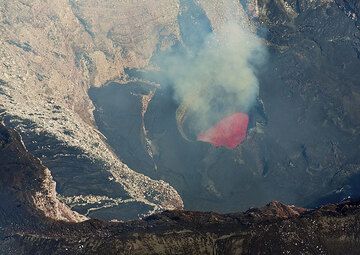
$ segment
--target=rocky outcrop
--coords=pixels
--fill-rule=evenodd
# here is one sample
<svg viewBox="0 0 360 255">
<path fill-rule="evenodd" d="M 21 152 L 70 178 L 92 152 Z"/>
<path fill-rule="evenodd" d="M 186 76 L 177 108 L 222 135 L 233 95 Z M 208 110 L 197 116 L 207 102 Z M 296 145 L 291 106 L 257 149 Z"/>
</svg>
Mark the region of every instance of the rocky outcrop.
<svg viewBox="0 0 360 255">
<path fill-rule="evenodd" d="M 36 225 L 47 219 L 70 222 L 78 222 L 86 220 L 85 217 L 73 211 L 56 197 L 55 184 L 49 170 L 42 164 L 40 160 L 32 156 L 25 148 L 20 136 L 14 130 L 7 130 L 0 122 L 0 195 L 1 199 L 0 208 L 0 226 L 30 223 Z"/>
</svg>

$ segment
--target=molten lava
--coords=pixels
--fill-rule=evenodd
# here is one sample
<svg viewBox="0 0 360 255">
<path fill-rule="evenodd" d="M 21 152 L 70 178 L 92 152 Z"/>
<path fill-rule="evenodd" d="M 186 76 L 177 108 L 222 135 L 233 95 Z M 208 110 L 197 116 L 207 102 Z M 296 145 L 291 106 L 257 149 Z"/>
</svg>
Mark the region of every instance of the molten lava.
<svg viewBox="0 0 360 255">
<path fill-rule="evenodd" d="M 197 137 L 197 140 L 200 141 L 207 142 L 212 144 L 216 147 L 223 146 L 230 149 L 233 149 L 243 142 L 246 137 L 249 119 L 248 115 L 246 113 L 238 112 L 224 118 L 218 122 L 212 127 L 204 132 L 200 133 Z"/>
</svg>

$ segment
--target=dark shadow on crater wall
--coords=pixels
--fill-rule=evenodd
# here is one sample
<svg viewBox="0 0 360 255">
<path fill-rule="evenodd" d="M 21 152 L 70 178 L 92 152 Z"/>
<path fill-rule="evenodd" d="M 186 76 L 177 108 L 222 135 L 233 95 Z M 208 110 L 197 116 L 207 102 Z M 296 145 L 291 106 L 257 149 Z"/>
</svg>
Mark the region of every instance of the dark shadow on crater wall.
<svg viewBox="0 0 360 255">
<path fill-rule="evenodd" d="M 145 150 L 143 125 L 142 121 L 142 97 L 148 95 L 154 88 L 148 87 L 144 84 L 138 83 L 129 83 L 124 85 L 115 83 L 111 83 L 102 88 L 90 88 L 89 95 L 93 102 L 96 108 L 94 115 L 98 128 L 106 137 L 108 143 L 119 157 L 124 162 L 131 168 L 135 169 L 139 169 L 151 175 L 151 169 L 155 169 L 151 158 Z"/>
</svg>

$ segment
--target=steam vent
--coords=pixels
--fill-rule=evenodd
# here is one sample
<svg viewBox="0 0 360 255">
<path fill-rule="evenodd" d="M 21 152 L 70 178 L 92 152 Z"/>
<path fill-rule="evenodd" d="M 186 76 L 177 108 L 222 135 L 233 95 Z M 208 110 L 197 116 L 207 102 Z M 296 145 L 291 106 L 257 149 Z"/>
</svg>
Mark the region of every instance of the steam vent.
<svg viewBox="0 0 360 255">
<path fill-rule="evenodd" d="M 2 0 L 0 4 L 0 255 L 85 255 L 210 254 L 271 255 L 285 254 L 360 255 L 360 0 L 107 0 Z"/>
</svg>

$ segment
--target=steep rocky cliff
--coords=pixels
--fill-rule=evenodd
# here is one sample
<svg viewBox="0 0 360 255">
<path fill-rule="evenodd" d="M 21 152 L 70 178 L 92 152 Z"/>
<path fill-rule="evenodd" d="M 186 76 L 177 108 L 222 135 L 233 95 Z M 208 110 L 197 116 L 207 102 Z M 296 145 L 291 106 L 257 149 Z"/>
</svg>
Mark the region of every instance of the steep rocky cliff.
<svg viewBox="0 0 360 255">
<path fill-rule="evenodd" d="M 68 207 L 56 198 L 55 183 L 52 178 L 50 171 L 43 165 L 40 160 L 34 157 L 26 150 L 19 134 L 12 130 L 8 130 L 0 123 L 0 181 L 0 195 L 1 199 L 0 210 L 0 225 L 3 227 L 10 225 L 16 226 L 27 225 L 39 225 L 43 219 L 49 218 L 50 219 L 71 222 L 79 222 L 87 218 L 74 212 Z"/>
</svg>

